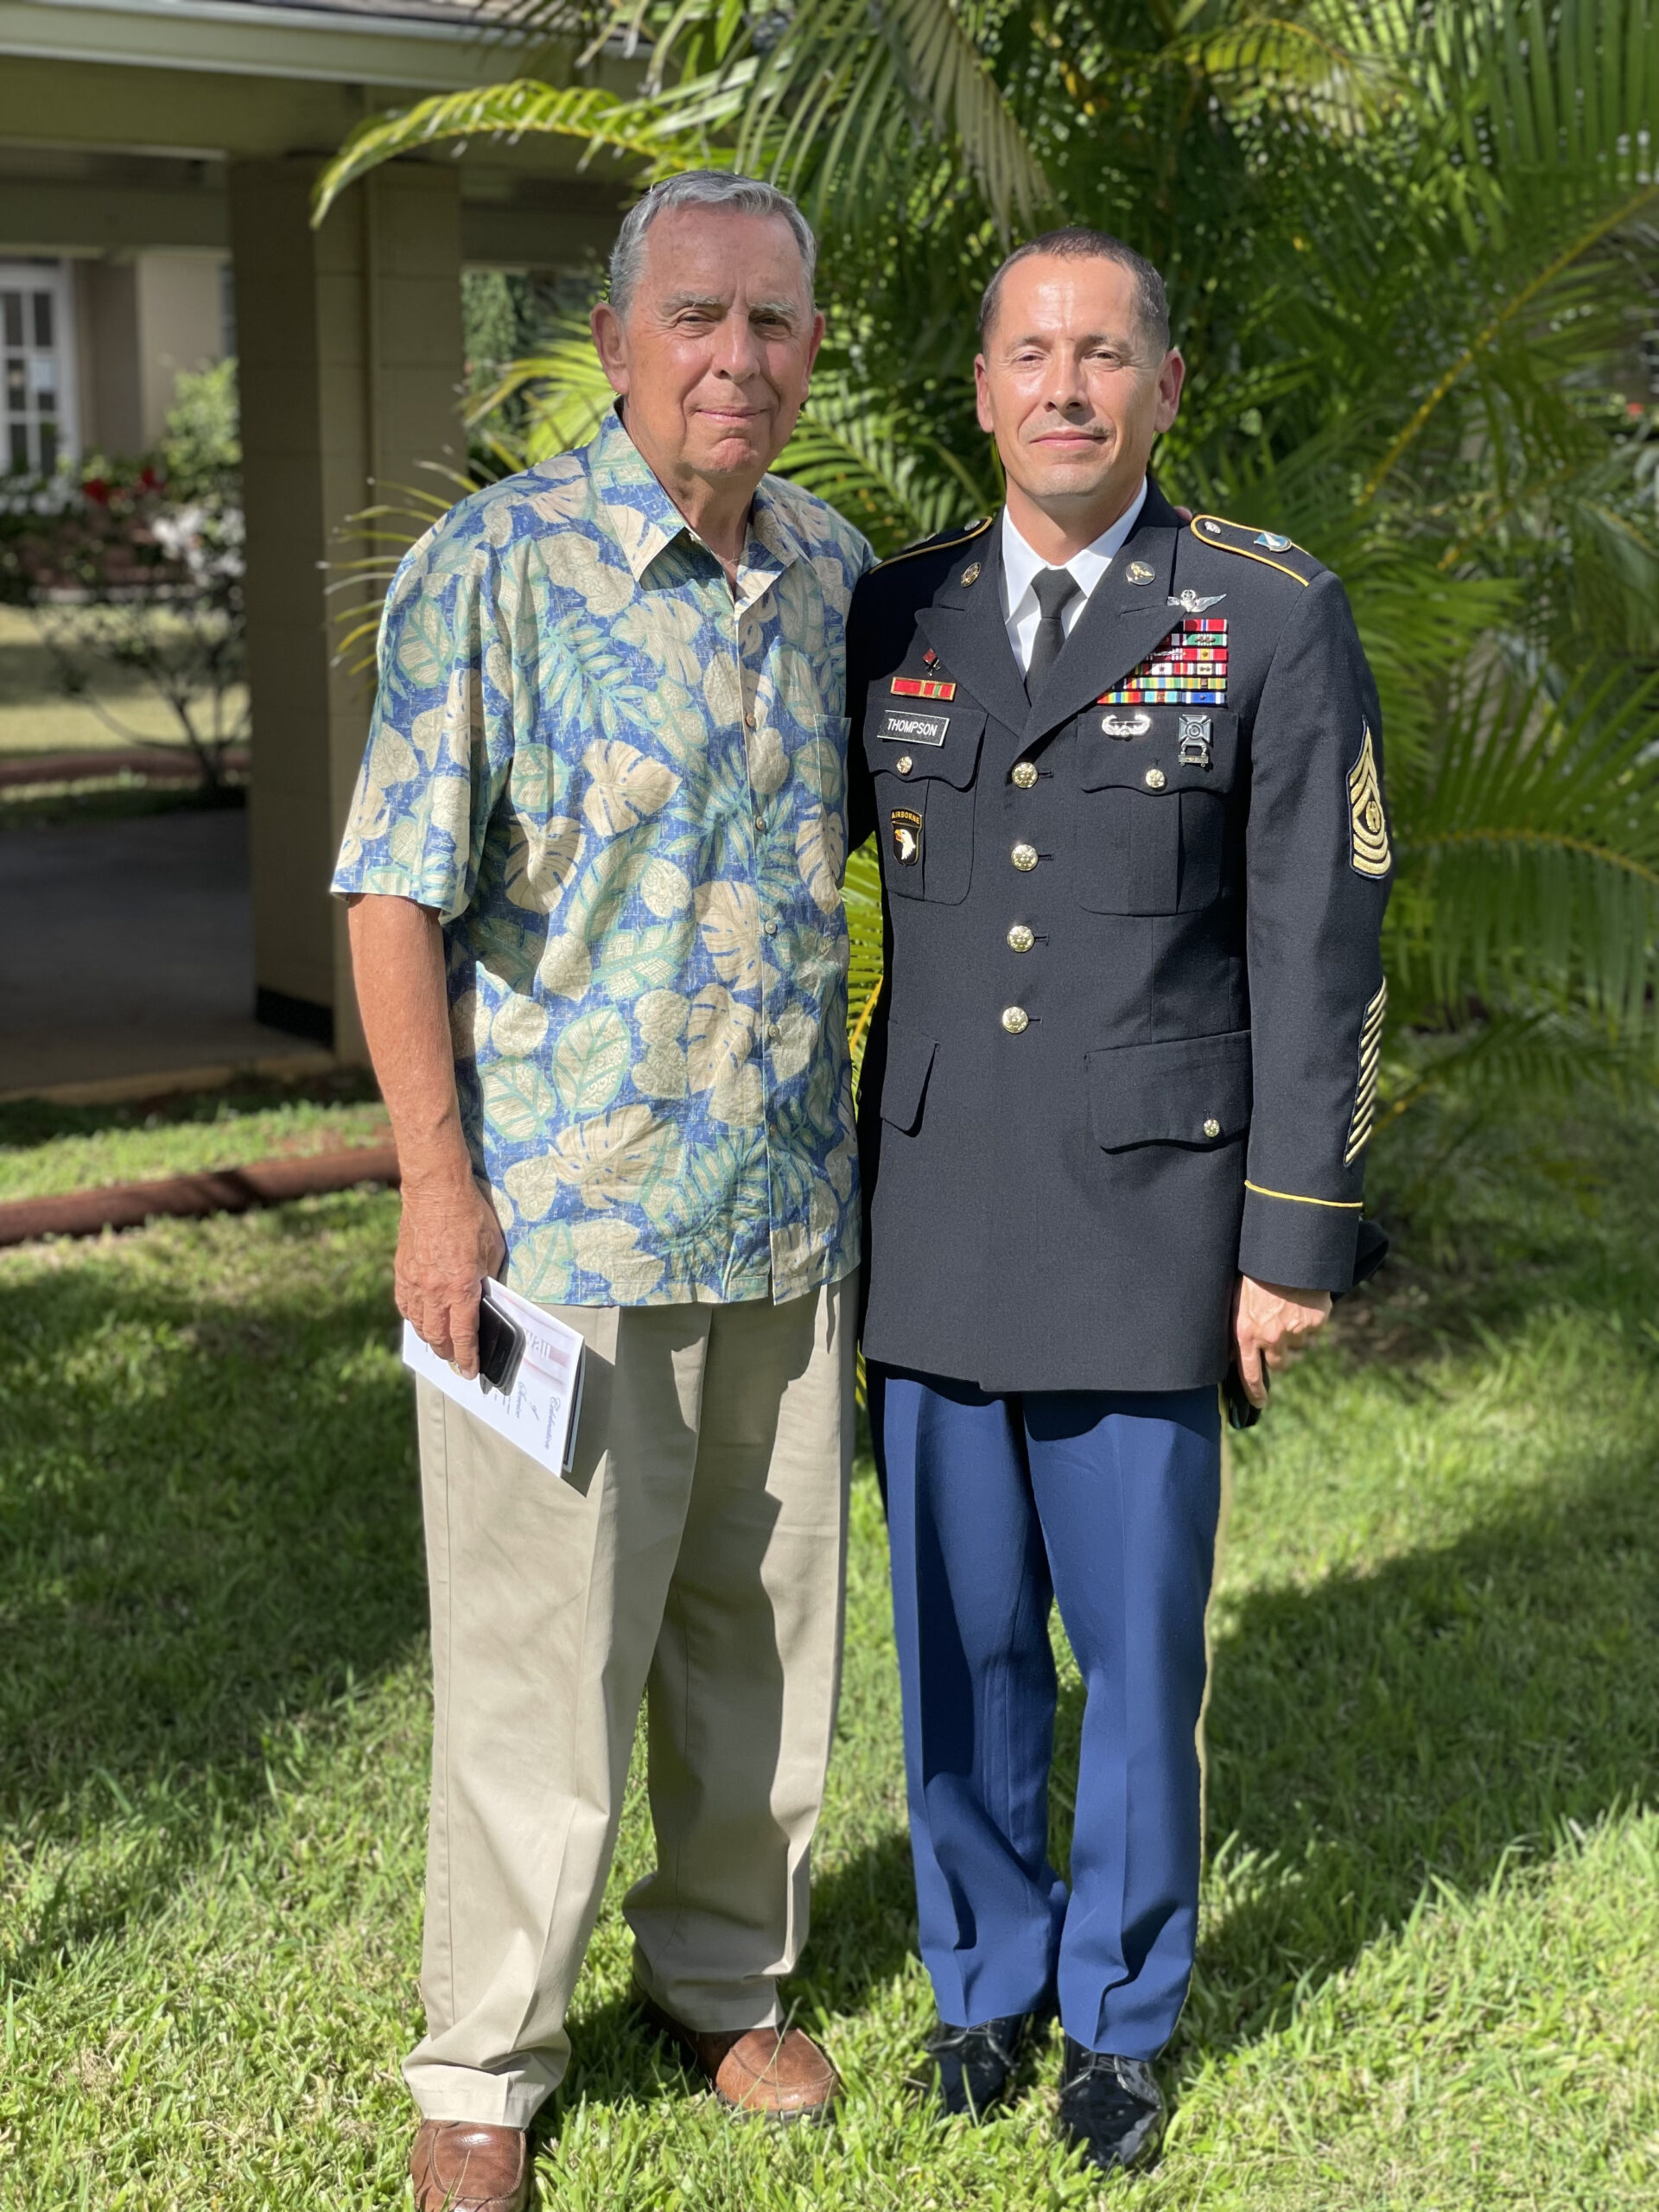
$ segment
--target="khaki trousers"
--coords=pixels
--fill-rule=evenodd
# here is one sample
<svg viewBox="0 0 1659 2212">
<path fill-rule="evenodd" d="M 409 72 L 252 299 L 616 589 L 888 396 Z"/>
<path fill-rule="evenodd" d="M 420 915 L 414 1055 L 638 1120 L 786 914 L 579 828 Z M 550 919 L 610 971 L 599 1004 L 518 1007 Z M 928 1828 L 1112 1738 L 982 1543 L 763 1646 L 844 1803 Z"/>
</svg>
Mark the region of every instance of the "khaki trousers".
<svg viewBox="0 0 1659 2212">
<path fill-rule="evenodd" d="M 627 1897 L 638 1980 L 660 2005 L 696 2029 L 750 2028 L 780 2018 L 775 1982 L 793 1968 L 808 1934 L 809 1848 L 824 1786 L 839 1681 L 853 1404 L 854 1278 L 782 1304 L 554 1308 L 588 1344 L 575 1469 L 560 1482 L 425 1382 L 419 1386 L 418 1414 L 432 1618 L 435 1719 L 422 1986 L 429 2031 L 404 2070 L 425 2117 L 525 2126 L 568 2066 L 567 2009 L 596 1918 L 613 1848 L 639 1704 L 646 1697 L 650 1800 L 658 1866 Z"/>
</svg>

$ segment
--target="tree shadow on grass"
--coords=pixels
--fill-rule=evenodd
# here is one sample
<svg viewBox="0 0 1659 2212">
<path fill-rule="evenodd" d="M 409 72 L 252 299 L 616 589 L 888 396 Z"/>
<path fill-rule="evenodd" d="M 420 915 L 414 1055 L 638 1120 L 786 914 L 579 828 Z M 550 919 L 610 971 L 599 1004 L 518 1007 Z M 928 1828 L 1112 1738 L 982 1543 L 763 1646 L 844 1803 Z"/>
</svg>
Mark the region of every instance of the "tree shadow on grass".
<svg viewBox="0 0 1659 2212">
<path fill-rule="evenodd" d="M 1208 1725 L 1210 1840 L 1229 1840 L 1211 1873 L 1211 1899 L 1194 1985 L 1173 2054 L 1193 2056 L 1258 2038 L 1282 2021 L 1292 1990 L 1315 1986 L 1351 1965 L 1367 1944 L 1401 1928 L 1435 1880 L 1467 1891 L 1486 1883 L 1516 1849 L 1547 1848 L 1567 1821 L 1587 1825 L 1611 1808 L 1651 1797 L 1659 1783 L 1659 1578 L 1654 1574 L 1659 1465 L 1650 1458 L 1601 1468 L 1510 1508 L 1447 1545 L 1393 1559 L 1375 1573 L 1336 1575 L 1314 1588 L 1262 1589 L 1238 1601 L 1216 1647 Z M 1056 1756 L 1063 1800 L 1075 1775 L 1083 1694 L 1074 1678 L 1063 1699 Z"/>
<path fill-rule="evenodd" d="M 86 1259 L 10 1274 L 0 1284 L 0 1828 L 32 1863 L 105 1821 L 124 1835 L 95 1873 L 67 1882 L 29 1915 L 26 1955 L 78 1942 L 170 1895 L 212 1831 L 243 1824 L 270 1802 L 269 1762 L 285 1719 L 312 1715 L 418 1648 L 427 1609 L 408 1382 L 388 1354 L 392 1317 L 380 1240 L 361 1236 L 363 1198 L 347 1197 L 245 1223 L 178 1232 L 166 1260 Z M 189 1235 L 212 1243 L 217 1260 L 190 1288 Z"/>
</svg>

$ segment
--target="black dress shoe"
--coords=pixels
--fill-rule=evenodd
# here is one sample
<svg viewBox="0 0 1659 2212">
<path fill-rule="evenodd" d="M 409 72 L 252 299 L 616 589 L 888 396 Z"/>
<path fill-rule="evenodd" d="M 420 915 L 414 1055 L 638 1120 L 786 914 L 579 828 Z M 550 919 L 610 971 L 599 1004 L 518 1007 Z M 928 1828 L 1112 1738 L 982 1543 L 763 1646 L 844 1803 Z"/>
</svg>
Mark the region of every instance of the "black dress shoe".
<svg viewBox="0 0 1659 2212">
<path fill-rule="evenodd" d="M 1061 2131 L 1082 2148 L 1091 2163 L 1107 2171 L 1148 2164 L 1156 2153 L 1164 2132 L 1165 2106 L 1151 2069 L 1147 2062 L 1087 2050 L 1068 2036 L 1065 2039 L 1065 2069 L 1059 2102 Z"/>
<path fill-rule="evenodd" d="M 965 2115 L 976 2120 L 1004 2094 L 1036 2017 L 1031 2013 L 1001 2017 L 976 2026 L 957 2027 L 942 2023 L 925 2048 L 938 2065 L 937 2094 L 939 2104 L 949 2115 Z"/>
</svg>

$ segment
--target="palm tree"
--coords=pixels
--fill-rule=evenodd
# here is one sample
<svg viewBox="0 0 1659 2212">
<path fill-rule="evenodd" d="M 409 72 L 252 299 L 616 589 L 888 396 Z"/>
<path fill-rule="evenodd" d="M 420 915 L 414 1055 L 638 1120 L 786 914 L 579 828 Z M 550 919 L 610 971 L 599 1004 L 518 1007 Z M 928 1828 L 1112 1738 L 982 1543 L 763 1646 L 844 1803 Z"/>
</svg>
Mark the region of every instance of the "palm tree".
<svg viewBox="0 0 1659 2212">
<path fill-rule="evenodd" d="M 772 176 L 797 194 L 819 228 L 830 342 L 812 405 L 779 467 L 842 508 L 884 552 L 995 501 L 995 468 L 970 410 L 973 304 L 1013 236 L 1065 219 L 1117 231 L 1160 263 L 1192 372 L 1185 410 L 1158 462 L 1174 497 L 1285 530 L 1343 573 L 1383 694 L 1398 875 L 1386 950 L 1400 1032 L 1415 1041 L 1390 1074 L 1396 1112 L 1452 1069 L 1535 1084 L 1595 1069 L 1650 1070 L 1659 1041 L 1659 539 L 1655 410 L 1638 399 L 1659 273 L 1659 0 L 800 0 L 785 10 L 741 12 L 724 0 L 626 0 L 607 30 L 653 41 L 637 97 L 526 82 L 438 99 L 361 128 L 323 181 L 319 211 L 373 162 L 445 137 L 551 130 L 626 159 L 642 177 L 716 162 Z M 534 395 L 531 454 L 566 442 L 607 397 L 574 335 L 509 378 Z M 859 972 L 880 959 L 868 869 L 849 889 Z"/>
</svg>

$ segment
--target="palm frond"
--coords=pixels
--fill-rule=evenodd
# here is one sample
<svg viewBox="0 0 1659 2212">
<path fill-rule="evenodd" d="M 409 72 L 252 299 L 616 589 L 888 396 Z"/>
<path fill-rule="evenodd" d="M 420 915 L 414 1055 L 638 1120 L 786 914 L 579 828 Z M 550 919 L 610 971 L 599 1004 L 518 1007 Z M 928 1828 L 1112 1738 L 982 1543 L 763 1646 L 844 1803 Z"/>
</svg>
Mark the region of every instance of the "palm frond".
<svg viewBox="0 0 1659 2212">
<path fill-rule="evenodd" d="M 1304 116 L 1319 129 L 1351 137 L 1374 127 L 1388 111 L 1408 99 L 1408 44 L 1395 10 L 1385 6 L 1374 10 L 1339 5 L 1290 6 L 1200 22 L 1173 40 L 1166 58 L 1200 74 L 1241 120 L 1260 114 Z"/>
<path fill-rule="evenodd" d="M 629 99 L 607 90 L 583 86 L 559 87 L 528 79 L 431 97 L 408 109 L 368 118 L 353 131 L 313 188 L 313 226 L 321 223 L 343 191 L 367 172 L 391 159 L 439 143 L 549 134 L 583 141 L 591 155 L 602 148 L 644 167 L 645 178 L 693 165 L 722 166 L 730 157 L 714 143 L 687 146 L 688 133 L 707 130 L 737 110 L 746 86 L 736 77 L 723 92 L 724 109 L 704 90 L 694 101 L 673 96 L 660 99 Z"/>
<path fill-rule="evenodd" d="M 1372 499 L 1459 385 L 1507 343 L 1537 353 L 1553 311 L 1592 316 L 1606 293 L 1585 265 L 1618 233 L 1659 210 L 1659 185 L 1651 168 L 1652 133 L 1659 124 L 1659 12 L 1649 0 L 1556 0 L 1548 15 L 1538 0 L 1466 0 L 1456 10 L 1437 10 L 1423 49 L 1435 103 L 1456 133 L 1463 160 L 1455 175 L 1465 246 L 1485 274 L 1490 306 L 1446 360 L 1367 478 L 1361 503 Z"/>
<path fill-rule="evenodd" d="M 1654 985 L 1659 981 L 1659 785 L 1653 770 L 1659 734 L 1659 677 L 1633 687 L 1624 674 L 1588 692 L 1557 700 L 1541 681 L 1525 685 L 1495 660 L 1454 697 L 1443 745 L 1396 792 L 1402 895 L 1390 918 L 1390 958 L 1408 995 L 1447 1007 L 1471 994 L 1497 998 L 1542 986 L 1580 998 L 1618 1031 L 1652 1033 Z"/>
<path fill-rule="evenodd" d="M 849 378 L 820 372 L 809 411 L 804 413 L 774 468 L 836 507 L 862 531 L 880 556 L 994 505 L 994 488 L 975 477 L 964 462 L 941 442 L 891 410 L 874 407 Z"/>
<path fill-rule="evenodd" d="M 849 931 L 848 1019 L 855 1072 L 861 1064 L 863 1045 L 882 982 L 883 938 L 880 866 L 872 840 L 848 858 L 842 896 Z"/>
<path fill-rule="evenodd" d="M 855 226 L 885 204 L 906 175 L 920 141 L 944 149 L 972 179 L 1001 236 L 1056 203 L 1042 164 L 981 46 L 984 11 L 955 0 L 892 0 L 878 11 L 863 0 L 803 0 L 785 16 L 763 18 L 760 41 L 731 43 L 731 10 L 724 0 L 692 0 L 658 24 L 647 97 L 659 98 L 675 66 L 689 67 L 678 89 L 683 99 L 697 92 L 723 119 L 743 71 L 750 73 L 733 141 L 734 166 L 791 189 L 817 219 Z M 626 0 L 615 20 L 618 27 L 636 33 L 647 10 Z"/>
<path fill-rule="evenodd" d="M 468 411 L 469 427 L 481 423 L 516 396 L 525 400 L 527 420 L 512 456 L 516 467 L 527 466 L 588 442 L 615 400 L 586 326 L 572 319 L 558 321 L 542 352 L 505 365 L 496 383 L 476 397 Z"/>
</svg>

